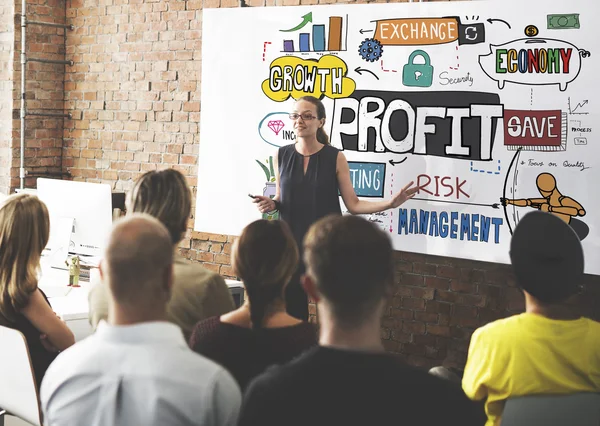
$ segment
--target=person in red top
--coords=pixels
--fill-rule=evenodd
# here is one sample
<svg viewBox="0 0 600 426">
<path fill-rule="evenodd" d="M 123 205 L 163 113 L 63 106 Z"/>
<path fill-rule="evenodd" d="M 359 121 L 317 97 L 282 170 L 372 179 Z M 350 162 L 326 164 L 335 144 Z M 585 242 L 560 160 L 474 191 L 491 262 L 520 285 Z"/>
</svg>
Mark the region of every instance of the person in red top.
<svg viewBox="0 0 600 426">
<path fill-rule="evenodd" d="M 313 325 L 290 316 L 286 311 L 284 296 L 285 289 L 296 268 L 298 260 L 298 252 L 294 238 L 287 224 L 282 221 L 258 220 L 247 226 L 234 244 L 232 256 L 232 265 L 236 275 L 243 281 L 247 295 L 247 300 L 239 309 L 223 315 L 212 317 L 198 323 L 193 330 L 189 343 L 193 350 L 211 359 L 225 367 L 238 382 L 242 390 L 256 376 L 261 373 L 270 365 L 288 362 L 312 346 L 316 345 L 317 335 Z"/>
</svg>

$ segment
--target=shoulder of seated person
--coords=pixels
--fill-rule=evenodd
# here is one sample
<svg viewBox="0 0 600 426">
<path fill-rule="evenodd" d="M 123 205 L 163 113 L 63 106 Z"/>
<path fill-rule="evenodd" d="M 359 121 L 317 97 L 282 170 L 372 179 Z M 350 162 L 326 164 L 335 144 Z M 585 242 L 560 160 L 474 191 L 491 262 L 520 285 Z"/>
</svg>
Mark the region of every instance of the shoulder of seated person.
<svg viewBox="0 0 600 426">
<path fill-rule="evenodd" d="M 180 256 L 176 256 L 174 263 L 174 272 L 175 276 L 187 276 L 195 278 L 197 280 L 208 280 L 217 276 L 221 277 L 219 274 L 206 268 L 200 263 L 191 261 L 187 259 Z"/>
<path fill-rule="evenodd" d="M 288 388 L 290 379 L 311 380 L 311 376 L 303 373 L 303 371 L 308 371 L 313 369 L 311 359 L 314 352 L 318 348 L 310 348 L 287 363 L 279 365 L 275 364 L 270 366 L 261 374 L 257 378 L 257 382 L 273 384 L 271 383 L 281 384 L 281 387 Z"/>
<path fill-rule="evenodd" d="M 520 321 L 521 315 L 517 314 L 518 315 L 513 315 L 506 318 L 502 318 L 491 322 L 475 330 L 478 335 L 501 335 L 508 329 L 519 326 L 518 322 Z"/>
</svg>

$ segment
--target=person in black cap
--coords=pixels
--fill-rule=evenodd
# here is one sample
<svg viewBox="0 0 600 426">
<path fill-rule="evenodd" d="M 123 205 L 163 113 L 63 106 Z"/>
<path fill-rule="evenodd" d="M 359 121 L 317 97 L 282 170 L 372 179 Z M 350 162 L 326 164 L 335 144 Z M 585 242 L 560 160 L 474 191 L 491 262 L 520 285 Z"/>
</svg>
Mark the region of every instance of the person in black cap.
<svg viewBox="0 0 600 426">
<path fill-rule="evenodd" d="M 473 400 L 486 400 L 485 407 L 488 418 L 486 426 L 500 425 L 505 399 L 531 394 L 565 394 L 583 392 L 600 392 L 600 323 L 584 318 L 575 316 L 564 306 L 565 302 L 579 291 L 584 275 L 584 254 L 579 238 L 568 224 L 553 214 L 541 212 L 531 212 L 523 217 L 516 228 L 510 244 L 510 256 L 517 283 L 525 295 L 526 313 L 495 321 L 478 329 L 473 333 L 462 383 L 466 395 Z"/>
</svg>

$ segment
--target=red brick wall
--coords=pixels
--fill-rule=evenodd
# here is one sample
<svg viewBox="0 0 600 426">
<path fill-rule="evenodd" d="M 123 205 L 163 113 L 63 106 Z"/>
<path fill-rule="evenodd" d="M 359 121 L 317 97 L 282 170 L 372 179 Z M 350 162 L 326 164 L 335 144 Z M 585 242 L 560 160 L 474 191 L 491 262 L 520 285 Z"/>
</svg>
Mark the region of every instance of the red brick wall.
<svg viewBox="0 0 600 426">
<path fill-rule="evenodd" d="M 9 192 L 19 187 L 20 145 L 20 126 L 21 70 L 20 56 L 21 52 L 21 28 L 20 24 L 21 0 L 0 0 L 0 192 Z M 26 119 L 25 134 L 25 167 L 28 173 L 25 186 L 34 187 L 37 176 L 49 176 L 60 177 L 62 172 L 63 118 L 34 117 Z M 28 110 L 40 112 L 48 111 L 62 112 L 64 108 L 64 65 L 48 64 L 31 62 L 26 65 L 26 97 Z M 28 25 L 26 29 L 26 52 L 29 58 L 65 60 L 65 41 L 63 29 L 34 25 Z M 60 23 L 65 23 L 66 17 L 65 3 L 61 0 L 27 0 L 27 17 L 29 21 Z"/>
<path fill-rule="evenodd" d="M 10 148 L 12 136 L 12 126 L 13 66 L 14 44 L 14 7 L 13 0 L 0 0 L 0 193 L 6 194 L 9 192 L 10 180 L 10 170 L 12 159 Z"/>
<path fill-rule="evenodd" d="M 137 176 L 148 170 L 173 166 L 186 175 L 195 193 L 199 139 L 202 7 L 238 7 L 238 0 L 162 0 L 66 0 L 67 21 L 76 27 L 67 36 L 66 55 L 76 63 L 67 67 L 64 76 L 65 108 L 73 114 L 73 120 L 65 120 L 62 148 L 62 170 L 78 180 L 110 183 L 115 190 L 128 190 Z M 503 265 L 397 252 L 397 286 L 384 315 L 381 336 L 388 351 L 398 353 L 412 364 L 428 366 L 444 363 L 457 366 L 463 366 L 470 335 L 475 328 L 490 321 L 523 310 L 523 301 L 508 267 Z M 230 256 L 232 236 L 192 232 L 193 216 L 188 234 L 179 248 L 186 257 L 203 263 L 208 268 L 231 278 Z M 599 318 L 600 280 L 589 276 L 584 295 L 573 308 Z M 301 0 L 246 0 L 249 5 L 297 5 Z M 42 158 L 39 151 L 29 153 L 32 163 Z M 302 0 L 302 4 L 316 4 L 318 0 Z M 336 3 L 332 0 L 318 3 Z"/>
</svg>

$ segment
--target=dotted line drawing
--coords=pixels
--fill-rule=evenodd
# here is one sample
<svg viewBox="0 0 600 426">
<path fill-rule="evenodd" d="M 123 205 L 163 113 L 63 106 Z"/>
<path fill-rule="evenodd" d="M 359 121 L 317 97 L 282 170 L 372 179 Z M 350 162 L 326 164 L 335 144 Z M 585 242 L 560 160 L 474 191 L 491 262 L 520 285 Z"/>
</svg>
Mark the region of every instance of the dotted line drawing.
<svg viewBox="0 0 600 426">
<path fill-rule="evenodd" d="M 266 58 L 266 51 L 267 45 L 272 44 L 271 42 L 264 42 L 263 46 L 263 50 L 262 61 L 264 62 Z"/>
<path fill-rule="evenodd" d="M 497 160 L 498 164 L 497 169 L 497 171 L 491 170 L 493 171 L 485 170 L 481 169 L 481 170 L 473 168 L 473 163 L 471 160 L 470 165 L 470 170 L 471 172 L 482 173 L 499 175 L 501 171 L 501 160 Z"/>
<path fill-rule="evenodd" d="M 387 72 L 391 72 L 395 73 L 399 71 L 396 70 L 392 70 L 394 69 L 388 70 L 384 69 L 383 59 L 382 61 L 381 59 L 381 67 L 382 71 Z"/>
<path fill-rule="evenodd" d="M 460 66 L 459 59 L 458 51 L 459 49 L 458 44 L 455 48 L 456 52 L 457 52 L 457 56 L 456 57 L 457 63 L 456 67 L 454 67 L 450 66 L 449 68 L 453 70 L 458 70 Z"/>
<path fill-rule="evenodd" d="M 531 88 L 530 91 L 530 108 L 533 104 L 533 88 Z"/>
</svg>

